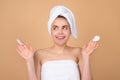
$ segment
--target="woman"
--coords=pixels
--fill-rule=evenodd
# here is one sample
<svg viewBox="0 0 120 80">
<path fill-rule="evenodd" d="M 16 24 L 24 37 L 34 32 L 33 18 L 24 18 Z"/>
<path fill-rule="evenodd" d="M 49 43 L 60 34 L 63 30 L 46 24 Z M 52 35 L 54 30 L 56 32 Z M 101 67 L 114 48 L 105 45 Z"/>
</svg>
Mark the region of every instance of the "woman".
<svg viewBox="0 0 120 80">
<path fill-rule="evenodd" d="M 33 51 L 32 47 L 27 45 L 22 42 L 20 42 L 21 44 L 18 43 L 17 51 L 25 60 L 27 65 L 28 73 L 29 80 L 92 80 L 92 77 L 90 67 L 90 56 L 94 50 L 98 47 L 98 43 L 97 45 L 96 41 L 90 40 L 89 43 L 84 46 L 82 47 L 84 48 L 76 47 L 72 47 L 67 45 L 67 41 L 68 41 L 70 36 L 73 35 L 76 39 L 77 35 L 75 23 L 74 17 L 71 11 L 67 8 L 63 6 L 57 6 L 52 9 L 50 14 L 50 18 L 48 22 L 48 30 L 53 40 L 53 46 L 49 47 L 49 48 Z"/>
</svg>

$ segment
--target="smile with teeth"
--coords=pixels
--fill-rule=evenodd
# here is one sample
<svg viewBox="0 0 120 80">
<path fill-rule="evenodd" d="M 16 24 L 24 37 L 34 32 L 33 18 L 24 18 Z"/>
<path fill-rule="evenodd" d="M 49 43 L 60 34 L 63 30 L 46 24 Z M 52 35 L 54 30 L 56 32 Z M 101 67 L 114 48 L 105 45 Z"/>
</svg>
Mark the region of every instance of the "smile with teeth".
<svg viewBox="0 0 120 80">
<path fill-rule="evenodd" d="M 57 36 L 56 38 L 61 40 L 62 39 L 66 38 L 64 37 L 66 36 Z"/>
</svg>

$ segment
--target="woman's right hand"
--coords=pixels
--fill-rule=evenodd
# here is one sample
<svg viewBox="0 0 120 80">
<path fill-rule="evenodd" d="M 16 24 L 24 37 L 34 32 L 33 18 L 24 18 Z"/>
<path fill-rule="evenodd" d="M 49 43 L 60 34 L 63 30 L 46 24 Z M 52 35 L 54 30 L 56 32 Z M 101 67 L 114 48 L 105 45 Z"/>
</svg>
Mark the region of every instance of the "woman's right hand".
<svg viewBox="0 0 120 80">
<path fill-rule="evenodd" d="M 27 45 L 22 42 L 20 43 L 22 44 L 17 43 L 17 49 L 16 50 L 27 62 L 31 60 L 32 59 L 33 59 L 34 52 L 32 48 L 32 47 Z"/>
</svg>

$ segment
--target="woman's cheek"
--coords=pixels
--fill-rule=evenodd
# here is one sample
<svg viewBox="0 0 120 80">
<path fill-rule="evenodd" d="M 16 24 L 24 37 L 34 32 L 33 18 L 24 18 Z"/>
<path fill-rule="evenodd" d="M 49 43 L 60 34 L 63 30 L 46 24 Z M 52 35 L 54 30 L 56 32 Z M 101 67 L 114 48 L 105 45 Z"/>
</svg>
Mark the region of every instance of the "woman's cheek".
<svg viewBox="0 0 120 80">
<path fill-rule="evenodd" d="M 67 35 L 70 35 L 70 31 L 65 31 L 66 36 Z"/>
</svg>

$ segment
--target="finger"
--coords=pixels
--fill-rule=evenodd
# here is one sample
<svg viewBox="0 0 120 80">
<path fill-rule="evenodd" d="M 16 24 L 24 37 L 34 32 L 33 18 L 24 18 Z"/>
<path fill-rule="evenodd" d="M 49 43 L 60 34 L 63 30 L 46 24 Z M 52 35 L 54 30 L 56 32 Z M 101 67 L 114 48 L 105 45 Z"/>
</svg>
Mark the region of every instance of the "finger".
<svg viewBox="0 0 120 80">
<path fill-rule="evenodd" d="M 91 41 L 90 44 L 91 48 L 94 48 L 97 43 L 93 41 Z"/>
<path fill-rule="evenodd" d="M 19 54 L 21 56 L 24 58 L 24 57 L 21 51 L 17 49 L 16 50 Z"/>
<path fill-rule="evenodd" d="M 20 54 L 22 52 L 18 49 L 15 50 Z"/>
<path fill-rule="evenodd" d="M 17 43 L 18 45 L 23 47 L 27 45 L 22 41 L 18 39 L 17 38 Z"/>
<path fill-rule="evenodd" d="M 26 49 L 28 48 L 26 44 L 23 43 L 23 44 L 20 45 L 20 44 L 17 45 L 21 46 L 21 48 Z"/>
<path fill-rule="evenodd" d="M 95 42 L 94 41 L 93 48 L 96 48 L 98 44 L 99 43 Z"/>
<path fill-rule="evenodd" d="M 93 52 L 96 44 L 96 42 L 94 42 L 92 40 L 88 43 L 87 50 L 88 54 L 89 53 Z"/>
<path fill-rule="evenodd" d="M 97 49 L 99 45 L 100 44 L 96 44 L 95 47 L 95 49 Z"/>
<path fill-rule="evenodd" d="M 32 46 L 29 46 L 29 48 L 32 52 L 33 50 Z"/>
<path fill-rule="evenodd" d="M 25 46 L 25 44 L 23 43 L 21 44 L 17 43 L 17 45 L 21 46 Z"/>
<path fill-rule="evenodd" d="M 86 49 L 88 45 L 89 44 L 85 44 L 82 49 Z"/>
<path fill-rule="evenodd" d="M 23 52 L 24 50 L 23 46 L 21 45 L 17 45 L 19 51 Z"/>
<path fill-rule="evenodd" d="M 87 48 L 88 51 L 91 50 L 91 49 L 93 45 L 92 41 L 88 41 L 90 42 L 88 43 L 86 48 Z"/>
</svg>

